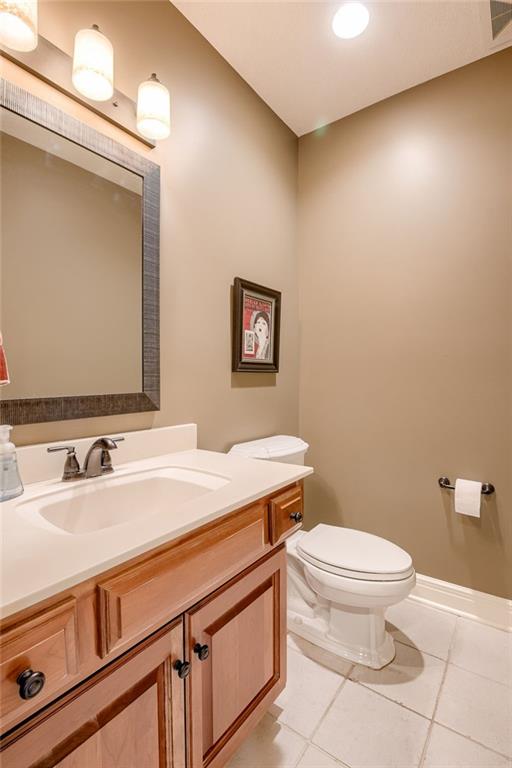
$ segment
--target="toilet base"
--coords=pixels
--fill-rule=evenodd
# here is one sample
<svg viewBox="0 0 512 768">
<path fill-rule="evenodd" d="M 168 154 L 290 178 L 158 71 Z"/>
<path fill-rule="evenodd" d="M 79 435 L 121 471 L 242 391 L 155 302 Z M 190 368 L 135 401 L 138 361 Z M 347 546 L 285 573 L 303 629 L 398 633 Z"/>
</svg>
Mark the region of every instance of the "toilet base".
<svg viewBox="0 0 512 768">
<path fill-rule="evenodd" d="M 318 612 L 316 616 L 304 616 L 292 610 L 288 610 L 288 629 L 312 643 L 350 662 L 361 664 L 374 669 L 381 669 L 394 660 L 396 651 L 393 639 L 385 628 L 383 611 L 347 608 L 343 610 L 333 604 Z"/>
</svg>

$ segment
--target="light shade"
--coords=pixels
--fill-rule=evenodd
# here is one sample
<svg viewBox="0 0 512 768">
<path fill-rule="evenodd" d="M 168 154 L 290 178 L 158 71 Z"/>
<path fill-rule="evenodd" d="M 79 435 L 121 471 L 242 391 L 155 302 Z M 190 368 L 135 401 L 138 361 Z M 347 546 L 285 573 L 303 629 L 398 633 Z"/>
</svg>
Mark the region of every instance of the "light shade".
<svg viewBox="0 0 512 768">
<path fill-rule="evenodd" d="M 113 47 L 110 41 L 99 30 L 94 24 L 92 28 L 79 30 L 75 37 L 73 62 L 72 81 L 75 88 L 84 96 L 95 101 L 105 101 L 112 97 L 114 90 L 114 62 Z"/>
<path fill-rule="evenodd" d="M 166 139 L 170 133 L 170 95 L 168 90 L 153 73 L 150 78 L 139 85 L 137 104 L 137 129 L 144 137 L 154 140 Z"/>
<path fill-rule="evenodd" d="M 369 13 L 367 8 L 360 2 L 346 2 L 341 6 L 333 17 L 332 28 L 335 34 L 339 37 L 345 39 L 350 39 L 358 36 L 365 30 L 369 22 Z"/>
<path fill-rule="evenodd" d="M 38 40 L 38 9 L 37 0 L 0 0 L 0 43 L 14 50 L 26 52 L 34 50 L 37 46 Z"/>
</svg>

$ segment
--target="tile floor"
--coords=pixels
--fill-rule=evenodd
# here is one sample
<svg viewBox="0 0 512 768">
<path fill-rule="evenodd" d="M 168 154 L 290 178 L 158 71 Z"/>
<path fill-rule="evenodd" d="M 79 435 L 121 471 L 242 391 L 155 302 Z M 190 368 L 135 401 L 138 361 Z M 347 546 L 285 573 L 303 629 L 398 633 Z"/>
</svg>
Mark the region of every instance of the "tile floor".
<svg viewBox="0 0 512 768">
<path fill-rule="evenodd" d="M 250 738 L 244 744 L 229 764 L 229 768 L 512 768 L 512 634 L 407 600 L 387 612 L 389 628 L 395 638 L 397 654 L 394 662 L 379 672 L 345 662 L 293 635 L 289 636 L 288 685 Z"/>
</svg>

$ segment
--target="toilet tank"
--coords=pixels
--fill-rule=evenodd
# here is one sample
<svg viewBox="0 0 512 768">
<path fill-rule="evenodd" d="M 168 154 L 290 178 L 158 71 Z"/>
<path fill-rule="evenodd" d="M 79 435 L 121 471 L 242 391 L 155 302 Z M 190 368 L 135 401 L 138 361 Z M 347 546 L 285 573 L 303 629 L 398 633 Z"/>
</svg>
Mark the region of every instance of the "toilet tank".
<svg viewBox="0 0 512 768">
<path fill-rule="evenodd" d="M 247 442 L 243 442 L 235 445 L 230 449 L 229 453 L 247 457 L 300 465 L 304 465 L 304 458 L 309 446 L 308 444 L 298 437 L 283 435 L 276 435 Z"/>
</svg>

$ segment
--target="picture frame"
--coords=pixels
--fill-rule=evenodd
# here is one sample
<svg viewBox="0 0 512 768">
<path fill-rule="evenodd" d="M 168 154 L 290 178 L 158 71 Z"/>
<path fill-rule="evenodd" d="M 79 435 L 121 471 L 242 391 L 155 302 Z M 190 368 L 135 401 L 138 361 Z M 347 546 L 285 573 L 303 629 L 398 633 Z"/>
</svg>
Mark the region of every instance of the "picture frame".
<svg viewBox="0 0 512 768">
<path fill-rule="evenodd" d="M 234 279 L 233 300 L 233 334 L 232 357 L 232 372 L 279 372 L 281 292 L 237 277 Z"/>
</svg>

